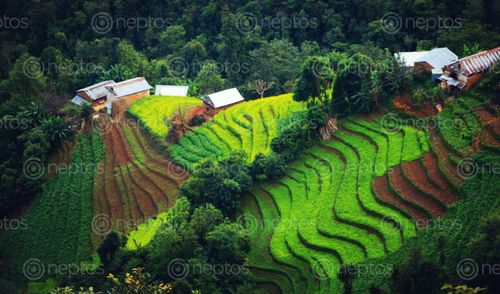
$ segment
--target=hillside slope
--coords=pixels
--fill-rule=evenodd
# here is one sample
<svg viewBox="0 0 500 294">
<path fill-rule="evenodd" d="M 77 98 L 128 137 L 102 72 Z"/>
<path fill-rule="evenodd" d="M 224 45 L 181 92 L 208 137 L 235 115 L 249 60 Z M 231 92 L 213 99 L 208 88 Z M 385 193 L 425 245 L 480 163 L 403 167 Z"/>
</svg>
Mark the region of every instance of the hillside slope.
<svg viewBox="0 0 500 294">
<path fill-rule="evenodd" d="M 428 160 L 416 161 L 424 155 L 433 157 L 426 133 L 409 127 L 404 127 L 398 132 L 388 132 L 376 121 L 370 122 L 357 118 L 340 121 L 340 130 L 334 133 L 333 138 L 307 150 L 299 160 L 288 167 L 286 176 L 279 181 L 257 185 L 244 199 L 239 220 L 248 227 L 252 238 L 252 248 L 250 259 L 252 271 L 259 281 L 258 286 L 269 292 L 318 293 L 340 293 L 343 287 L 336 275 L 343 264 L 361 263 L 366 260 L 383 256 L 398 249 L 406 240 L 416 235 L 416 225 L 425 226 L 427 220 L 444 214 L 449 206 L 459 199 L 456 193 L 448 188 L 449 182 L 437 167 L 437 162 L 433 161 L 427 166 Z M 441 186 L 433 182 L 426 176 L 415 182 L 413 171 L 438 175 Z M 373 185 L 382 178 L 390 181 Z"/>
<path fill-rule="evenodd" d="M 241 103 L 227 109 L 217 114 L 212 121 L 206 123 L 185 135 L 183 139 L 177 144 L 172 147 L 172 155 L 175 161 L 190 168 L 195 164 L 205 159 L 215 159 L 219 160 L 227 157 L 232 151 L 243 150 L 251 160 L 259 153 L 269 153 L 271 140 L 277 135 L 278 129 L 278 119 L 286 116 L 295 111 L 304 109 L 305 105 L 294 101 L 291 94 L 285 94 Z"/>
</svg>

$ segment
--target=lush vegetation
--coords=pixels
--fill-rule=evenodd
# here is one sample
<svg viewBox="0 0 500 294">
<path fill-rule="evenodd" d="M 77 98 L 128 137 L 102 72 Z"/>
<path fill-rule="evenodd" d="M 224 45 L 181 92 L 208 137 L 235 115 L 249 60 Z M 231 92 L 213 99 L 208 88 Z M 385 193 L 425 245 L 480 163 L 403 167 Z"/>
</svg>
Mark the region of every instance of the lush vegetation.
<svg viewBox="0 0 500 294">
<path fill-rule="evenodd" d="M 0 187 L 3 192 L 0 198 L 0 213 L 4 213 L 25 201 L 33 197 L 33 194 L 38 192 L 43 182 L 44 168 L 50 153 L 57 149 L 63 141 L 72 135 L 65 120 L 58 116 L 51 116 L 47 109 L 33 102 L 27 105 L 19 106 L 15 115 L 6 115 L 0 118 L 1 127 L 0 132 L 2 139 L 0 143 L 3 151 L 1 157 L 2 163 L 0 164 L 1 182 Z"/>
<path fill-rule="evenodd" d="M 15 279 L 23 278 L 23 264 L 33 258 L 38 259 L 43 265 L 58 264 L 79 264 L 84 261 L 89 262 L 93 253 L 91 240 L 93 212 L 92 197 L 95 171 L 100 169 L 98 164 L 104 152 L 103 144 L 97 131 L 96 133 L 78 136 L 74 154 L 69 166 L 60 169 L 59 173 L 48 181 L 44 187 L 42 193 L 38 196 L 25 216 L 26 225 L 24 229 L 8 231 L 1 237 L 1 250 L 4 257 L 8 257 L 12 264 L 11 269 Z"/>
<path fill-rule="evenodd" d="M 470 146 L 477 135 L 481 133 L 482 127 L 481 123 L 475 110 L 482 104 L 473 97 L 464 97 L 447 104 L 445 110 L 437 115 L 437 122 L 440 134 L 441 134 L 446 142 L 454 149 L 464 154 L 471 153 Z M 470 150 L 464 150 L 468 148 Z"/>
<path fill-rule="evenodd" d="M 249 241 L 246 231 L 240 225 L 230 222 L 220 211 L 210 204 L 201 206 L 194 209 L 186 198 L 179 198 L 175 205 L 162 220 L 162 225 L 158 227 L 153 237 L 148 243 L 130 250 L 124 247 L 124 238 L 116 233 L 109 234 L 100 246 L 98 251 L 106 271 L 113 272 L 118 277 L 138 266 L 143 266 L 147 272 L 151 274 L 153 279 L 172 283 L 174 289 L 189 293 L 193 290 L 198 289 L 203 293 L 213 293 L 221 291 L 234 291 L 245 288 L 250 281 L 249 271 L 245 264 L 245 258 L 249 248 Z M 105 285 L 98 284 L 96 289 L 102 289 Z M 91 286 L 93 281 L 83 283 Z"/>
<path fill-rule="evenodd" d="M 500 206 L 498 199 L 498 187 L 499 175 L 490 169 L 481 169 L 476 176 L 468 179 L 461 188 L 464 199 L 451 208 L 447 215 L 426 229 L 420 230 L 416 237 L 407 241 L 401 249 L 382 258 L 372 261 L 376 263 L 394 265 L 394 270 L 389 272 L 375 274 L 369 273 L 351 277 L 354 293 L 365 292 L 371 289 L 384 289 L 391 292 L 422 293 L 440 293 L 439 288 L 446 283 L 460 286 L 463 282 L 460 278 L 465 277 L 467 285 L 471 286 L 488 287 L 488 293 L 495 293 L 499 290 L 498 279 L 491 271 L 486 271 L 469 272 L 465 269 L 459 267 L 461 260 L 470 259 L 480 265 L 494 264 L 499 261 L 498 249 L 498 235 Z M 498 155 L 483 153 L 474 157 L 474 161 L 481 165 L 488 165 L 500 163 Z"/>
<path fill-rule="evenodd" d="M 205 159 L 220 160 L 227 158 L 232 151 L 243 150 L 251 162 L 259 153 L 268 154 L 271 150 L 271 141 L 278 133 L 278 121 L 295 111 L 305 109 L 301 103 L 293 101 L 290 94 L 286 94 L 253 101 L 243 102 L 217 114 L 213 120 L 190 132 L 177 144 L 172 147 L 172 155 L 175 161 L 190 168 Z"/>
<path fill-rule="evenodd" d="M 482 265 L 498 265 L 498 175 L 482 171 L 470 180 L 470 156 L 477 169 L 498 165 L 498 155 L 474 153 L 500 151 L 498 120 L 500 89 L 498 70 L 493 68 L 467 95 L 441 92 L 426 73 L 415 76 L 395 61 L 392 53 L 448 47 L 460 57 L 497 47 L 500 41 L 500 5 L 492 0 L 444 1 L 215 1 L 66 1 L 1 1 L 0 42 L 0 214 L 26 219 L 26 230 L 0 230 L 0 293 L 22 292 L 26 282 L 22 265 L 32 257 L 44 265 L 61 266 L 91 262 L 95 272 L 85 272 L 83 264 L 75 275 L 58 275 L 49 269 L 42 278 L 56 278 L 61 293 L 108 291 L 112 293 L 160 292 L 165 293 L 332 293 L 349 292 L 434 293 L 445 283 L 453 283 L 446 288 L 458 292 L 457 284 L 485 287 L 492 293 L 498 292 L 498 276 L 483 274 L 470 281 L 459 280 L 454 273 L 459 259 L 470 257 Z M 165 121 L 177 112 L 201 104 L 197 98 L 149 97 L 135 103 L 130 111 L 152 135 L 146 138 L 131 121 L 89 120 L 93 109 L 68 105 L 76 90 L 107 79 L 119 81 L 143 75 L 150 84 L 190 85 L 189 96 L 195 97 L 236 86 L 247 101 L 218 113 L 212 122 L 196 115 L 188 124 L 195 129 L 173 144 L 166 144 L 161 137 L 181 138 Z M 70 169 L 34 178 L 26 164 L 34 160 L 37 168 L 71 149 Z M 395 129 L 380 114 L 406 98 L 410 99 L 404 121 L 397 116 Z M 110 218 L 113 231 L 107 235 L 91 233 L 92 217 L 100 213 Z M 376 275 L 348 270 L 375 263 L 395 265 L 395 271 Z M 436 103 L 444 104 L 444 111 L 437 115 L 438 128 L 410 124 L 426 116 L 424 123 L 432 121 Z M 454 221 L 462 225 L 451 229 L 430 227 L 430 220 Z M 32 291 L 47 291 L 55 286 L 53 279 L 28 286 Z M 336 129 L 331 139 L 323 140 L 326 126 Z M 77 134 L 75 147 L 66 147 L 73 132 Z M 93 132 L 98 121 L 102 134 Z"/>
<path fill-rule="evenodd" d="M 202 104 L 201 99 L 189 97 L 173 97 L 151 96 L 139 100 L 133 103 L 129 110 L 130 113 L 136 117 L 145 125 L 149 132 L 158 137 L 165 137 L 168 132 L 168 124 L 165 122 L 172 117 L 174 113 L 180 110 L 183 114 L 188 108 Z"/>
<path fill-rule="evenodd" d="M 255 269 L 255 274 L 261 282 L 271 281 L 275 278 L 279 286 L 294 292 L 329 293 L 341 291 L 343 287 L 336 277 L 341 265 L 359 262 L 371 258 L 380 257 L 399 248 L 403 241 L 415 235 L 415 228 L 408 218 L 393 206 L 379 203 L 371 188 L 374 177 L 383 175 L 390 168 L 404 161 L 413 161 L 429 150 L 428 141 L 419 139 L 421 131 L 406 127 L 396 133 L 388 132 L 377 122 L 370 123 L 361 119 L 350 119 L 342 122 L 340 131 L 335 132 L 332 140 L 324 141 L 305 151 L 299 159 L 288 167 L 285 176 L 279 181 L 256 185 L 249 193 L 242 208 L 242 222 L 246 224 L 252 238 L 252 249 L 250 253 L 251 267 Z M 270 240 L 270 244 L 263 243 L 263 239 Z"/>
</svg>

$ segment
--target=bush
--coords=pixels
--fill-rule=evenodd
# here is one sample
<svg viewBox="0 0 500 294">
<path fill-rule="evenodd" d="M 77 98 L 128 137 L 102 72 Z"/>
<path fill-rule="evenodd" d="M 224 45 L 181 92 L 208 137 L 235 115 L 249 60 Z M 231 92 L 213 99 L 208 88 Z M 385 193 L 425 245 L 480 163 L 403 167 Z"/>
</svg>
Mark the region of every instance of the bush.
<svg viewBox="0 0 500 294">
<path fill-rule="evenodd" d="M 250 172 L 253 178 L 259 180 L 276 180 L 280 178 L 285 174 L 285 170 L 286 164 L 282 157 L 273 153 L 268 155 L 258 154 L 254 160 L 250 168 Z"/>
<path fill-rule="evenodd" d="M 246 162 L 246 158 L 243 152 L 232 153 L 229 158 L 218 163 L 217 162 L 207 161 L 195 167 L 192 177 L 182 184 L 180 190 L 180 194 L 188 198 L 195 207 L 210 203 L 221 210 L 226 215 L 232 215 L 239 206 L 240 202 L 239 198 L 241 193 L 250 189 L 253 183 L 252 177 L 250 175 L 250 168 Z"/>
<path fill-rule="evenodd" d="M 195 115 L 188 123 L 188 125 L 192 127 L 197 126 L 199 126 L 203 124 L 206 120 L 204 116 L 200 115 Z"/>
<path fill-rule="evenodd" d="M 291 161 L 297 157 L 302 151 L 311 146 L 320 138 L 319 129 L 325 125 L 325 117 L 320 107 L 315 106 L 305 110 L 296 112 L 279 122 L 279 135 L 271 141 L 271 150 L 284 157 L 283 158 L 287 161 Z"/>
</svg>

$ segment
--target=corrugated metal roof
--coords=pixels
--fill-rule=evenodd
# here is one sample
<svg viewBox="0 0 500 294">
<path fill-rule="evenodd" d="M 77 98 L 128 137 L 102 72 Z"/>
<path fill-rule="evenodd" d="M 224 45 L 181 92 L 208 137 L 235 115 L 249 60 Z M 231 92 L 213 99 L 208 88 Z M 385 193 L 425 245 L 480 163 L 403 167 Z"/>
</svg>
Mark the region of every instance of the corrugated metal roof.
<svg viewBox="0 0 500 294">
<path fill-rule="evenodd" d="M 90 102 L 89 102 L 83 98 L 77 95 L 72 98 L 71 102 L 79 106 L 81 106 L 85 104 L 90 104 Z"/>
<path fill-rule="evenodd" d="M 132 79 L 113 84 L 105 87 L 110 91 L 113 96 L 117 97 L 121 97 L 129 95 L 148 90 L 152 88 L 145 79 L 144 77 L 140 77 Z"/>
<path fill-rule="evenodd" d="M 165 85 L 156 85 L 155 91 L 155 95 L 160 96 L 187 96 L 188 90 L 189 90 L 189 86 L 185 86 Z"/>
<path fill-rule="evenodd" d="M 458 56 L 452 52 L 452 51 L 445 47 L 443 48 L 435 48 L 430 51 L 426 54 L 420 57 L 419 59 L 415 60 L 415 63 L 420 62 L 425 62 L 432 66 L 434 68 L 442 68 L 446 65 L 458 60 Z"/>
<path fill-rule="evenodd" d="M 100 82 L 90 86 L 77 90 L 78 91 L 84 91 L 99 87 L 110 84 L 110 83 L 114 84 L 116 82 L 113 80 L 110 80 L 106 81 Z"/>
<path fill-rule="evenodd" d="M 417 60 L 429 52 L 430 51 L 417 51 L 415 52 L 404 52 L 394 53 L 394 57 L 401 62 L 407 67 L 413 67 L 416 60 Z"/>
<path fill-rule="evenodd" d="M 233 88 L 225 90 L 219 92 L 207 95 L 201 98 L 204 100 L 204 101 L 215 108 L 217 108 L 225 106 L 239 102 L 244 101 L 244 99 L 236 88 Z"/>
<path fill-rule="evenodd" d="M 476 73 L 481 72 L 485 70 L 500 60 L 500 47 L 499 47 L 486 51 L 480 52 L 476 54 L 458 60 L 459 66 L 460 64 L 460 69 L 463 74 L 467 76 Z"/>
<path fill-rule="evenodd" d="M 76 91 L 79 92 L 84 92 L 93 100 L 95 100 L 104 96 L 108 96 L 109 92 L 105 87 L 111 85 L 115 84 L 115 81 L 111 80 L 107 80 L 109 81 L 104 81 L 87 87 Z"/>
</svg>

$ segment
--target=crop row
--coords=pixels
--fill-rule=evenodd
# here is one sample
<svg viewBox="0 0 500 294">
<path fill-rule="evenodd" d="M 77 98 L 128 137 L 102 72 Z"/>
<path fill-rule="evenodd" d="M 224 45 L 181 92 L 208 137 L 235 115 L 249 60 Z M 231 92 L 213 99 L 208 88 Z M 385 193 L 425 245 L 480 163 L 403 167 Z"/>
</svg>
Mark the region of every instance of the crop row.
<svg viewBox="0 0 500 294">
<path fill-rule="evenodd" d="M 269 153 L 271 140 L 278 134 L 278 122 L 279 118 L 284 117 L 295 111 L 303 109 L 303 105 L 297 102 L 293 101 L 291 94 L 287 94 L 253 101 L 244 102 L 229 108 L 217 114 L 211 122 L 208 122 L 189 133 L 177 144 L 172 147 L 172 155 L 175 161 L 183 165 L 190 167 L 204 159 L 215 159 L 219 160 L 225 158 L 234 150 L 243 150 L 251 161 L 259 153 Z"/>
<path fill-rule="evenodd" d="M 425 132 L 407 127 L 398 132 L 389 132 L 376 122 L 370 122 L 360 119 L 346 119 L 339 123 L 340 128 L 331 139 L 307 150 L 299 160 L 288 167 L 286 176 L 277 182 L 258 185 L 243 202 L 242 214 L 253 216 L 257 225 L 249 227 L 254 244 L 250 256 L 251 265 L 260 283 L 265 285 L 271 276 L 280 277 L 279 283 L 273 285 L 283 290 L 294 289 L 294 293 L 336 293 L 342 291 L 342 285 L 336 277 L 341 265 L 361 262 L 367 259 L 380 257 L 399 248 L 404 240 L 415 235 L 416 229 L 408 214 L 391 204 L 381 201 L 372 190 L 372 183 L 375 177 L 383 175 L 391 168 L 403 162 L 417 159 L 430 149 Z M 272 229 L 264 227 L 270 219 L 274 219 Z M 269 240 L 269 246 L 262 244 L 262 240 Z"/>
<path fill-rule="evenodd" d="M 202 101 L 200 99 L 191 97 L 176 97 L 154 96 L 150 96 L 141 99 L 133 103 L 129 109 L 129 112 L 141 121 L 152 134 L 159 137 L 165 137 L 168 132 L 168 127 L 166 123 L 166 120 L 171 117 L 174 113 L 180 109 L 183 111 L 191 107 L 201 105 Z"/>
<path fill-rule="evenodd" d="M 112 221 L 113 229 L 126 233 L 150 217 L 155 216 L 173 206 L 178 192 L 178 187 L 187 174 L 164 158 L 151 146 L 149 142 L 137 127 L 130 121 L 113 122 L 108 131 L 102 134 L 103 139 L 107 152 L 103 160 L 104 172 L 97 177 L 97 182 L 94 194 L 95 214 L 106 214 Z M 96 244 L 103 238 L 96 236 L 94 240 Z"/>
<path fill-rule="evenodd" d="M 76 144 L 70 163 L 70 168 L 66 170 L 61 170 L 45 184 L 41 194 L 37 196 L 24 218 L 26 226 L 20 229 L 8 231 L 3 235 L 1 240 L 2 252 L 12 259 L 13 271 L 22 278 L 23 263 L 32 258 L 38 259 L 44 264 L 71 264 L 89 260 L 92 254 L 92 245 L 91 241 L 92 231 L 91 225 L 93 216 L 92 203 L 92 196 L 94 176 L 98 163 L 104 152 L 103 146 L 98 133 L 94 132 L 93 134 L 80 135 L 77 139 Z"/>
</svg>

